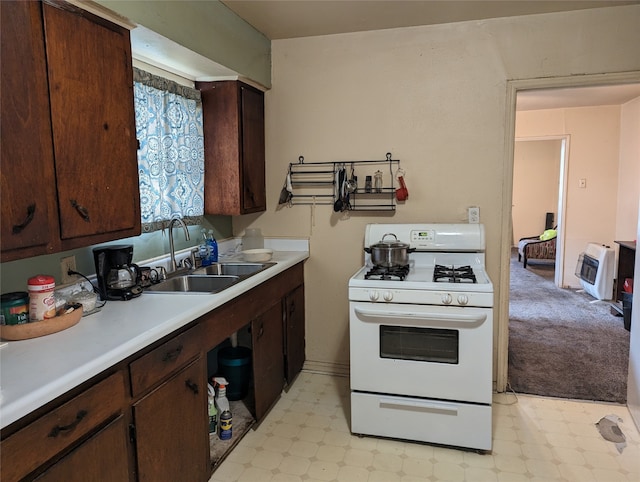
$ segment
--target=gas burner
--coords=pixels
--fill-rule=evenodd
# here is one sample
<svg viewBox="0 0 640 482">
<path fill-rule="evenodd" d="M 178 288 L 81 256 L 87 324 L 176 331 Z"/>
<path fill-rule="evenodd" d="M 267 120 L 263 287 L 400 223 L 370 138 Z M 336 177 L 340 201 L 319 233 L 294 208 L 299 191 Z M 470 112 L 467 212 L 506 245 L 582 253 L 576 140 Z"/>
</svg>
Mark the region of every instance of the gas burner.
<svg viewBox="0 0 640 482">
<path fill-rule="evenodd" d="M 445 282 L 458 283 L 462 282 L 471 283 L 477 283 L 476 277 L 470 265 L 457 267 L 451 266 L 451 267 L 439 265 L 435 265 L 433 280 L 435 282 Z"/>
<path fill-rule="evenodd" d="M 368 271 L 364 276 L 365 279 L 384 280 L 392 280 L 401 281 L 405 279 L 410 269 L 408 264 L 403 266 L 389 267 L 375 266 Z"/>
</svg>

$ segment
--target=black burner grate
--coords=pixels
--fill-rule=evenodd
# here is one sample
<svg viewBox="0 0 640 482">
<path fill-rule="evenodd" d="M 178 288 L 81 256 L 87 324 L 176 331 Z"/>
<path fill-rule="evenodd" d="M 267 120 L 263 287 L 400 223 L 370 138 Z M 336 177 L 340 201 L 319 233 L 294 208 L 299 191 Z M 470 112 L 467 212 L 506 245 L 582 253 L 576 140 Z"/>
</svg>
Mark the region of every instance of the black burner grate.
<svg viewBox="0 0 640 482">
<path fill-rule="evenodd" d="M 477 283 L 476 277 L 470 265 L 457 267 L 451 266 L 436 265 L 434 271 L 433 281 L 436 282 L 465 283 Z"/>
<path fill-rule="evenodd" d="M 410 270 L 409 265 L 402 265 L 404 266 L 387 267 L 379 266 L 375 266 L 368 271 L 365 275 L 365 279 L 382 280 L 394 280 L 401 281 L 405 279 Z"/>
</svg>

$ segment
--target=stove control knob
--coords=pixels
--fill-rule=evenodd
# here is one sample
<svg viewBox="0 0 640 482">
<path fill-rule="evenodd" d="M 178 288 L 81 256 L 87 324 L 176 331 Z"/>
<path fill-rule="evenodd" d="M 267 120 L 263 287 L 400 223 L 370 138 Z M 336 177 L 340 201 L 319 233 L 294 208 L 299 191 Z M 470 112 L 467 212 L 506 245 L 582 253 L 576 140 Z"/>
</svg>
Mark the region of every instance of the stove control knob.
<svg viewBox="0 0 640 482">
<path fill-rule="evenodd" d="M 468 304 L 468 300 L 469 301 L 467 296 L 463 294 L 460 295 L 459 294 L 457 298 L 458 304 L 463 306 Z"/>
<path fill-rule="evenodd" d="M 383 299 L 387 302 L 390 302 L 393 298 L 393 293 L 390 291 L 385 291 L 383 295 Z"/>
<path fill-rule="evenodd" d="M 442 295 L 442 303 L 446 305 L 448 305 L 452 303 L 452 298 L 450 294 L 447 293 Z"/>
<path fill-rule="evenodd" d="M 379 295 L 378 291 L 370 291 L 369 294 L 369 299 L 374 302 L 379 300 Z"/>
</svg>

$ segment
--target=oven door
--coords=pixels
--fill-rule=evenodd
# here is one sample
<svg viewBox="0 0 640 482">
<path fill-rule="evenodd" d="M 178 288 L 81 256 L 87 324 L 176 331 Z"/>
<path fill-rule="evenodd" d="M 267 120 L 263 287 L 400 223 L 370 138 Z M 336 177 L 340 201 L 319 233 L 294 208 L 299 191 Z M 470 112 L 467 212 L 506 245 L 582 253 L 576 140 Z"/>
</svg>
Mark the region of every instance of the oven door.
<svg viewBox="0 0 640 482">
<path fill-rule="evenodd" d="M 350 302 L 350 363 L 351 389 L 357 391 L 490 404 L 492 396 L 492 308 L 487 308 Z"/>
</svg>

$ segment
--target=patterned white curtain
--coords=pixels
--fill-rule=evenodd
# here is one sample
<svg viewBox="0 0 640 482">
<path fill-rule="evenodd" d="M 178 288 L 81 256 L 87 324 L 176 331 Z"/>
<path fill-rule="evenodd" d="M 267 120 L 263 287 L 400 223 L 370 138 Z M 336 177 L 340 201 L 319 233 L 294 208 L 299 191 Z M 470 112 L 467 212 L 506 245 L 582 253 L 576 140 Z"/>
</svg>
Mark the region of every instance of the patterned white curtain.
<svg viewBox="0 0 640 482">
<path fill-rule="evenodd" d="M 136 135 L 139 142 L 138 159 L 141 202 L 142 232 L 150 232 L 163 229 L 173 217 L 180 217 L 188 224 L 201 224 L 204 210 L 204 144 L 202 110 L 199 91 L 134 68 L 134 89 L 136 128 Z"/>
</svg>

